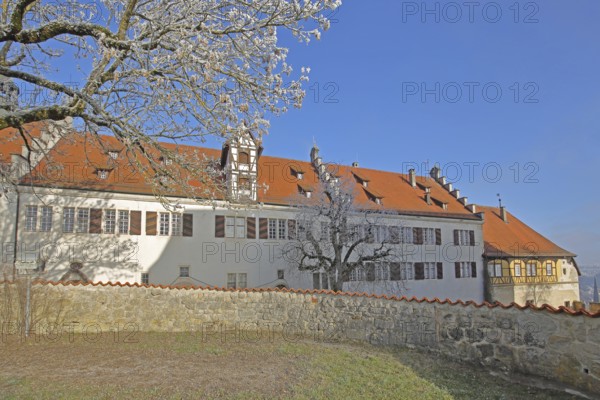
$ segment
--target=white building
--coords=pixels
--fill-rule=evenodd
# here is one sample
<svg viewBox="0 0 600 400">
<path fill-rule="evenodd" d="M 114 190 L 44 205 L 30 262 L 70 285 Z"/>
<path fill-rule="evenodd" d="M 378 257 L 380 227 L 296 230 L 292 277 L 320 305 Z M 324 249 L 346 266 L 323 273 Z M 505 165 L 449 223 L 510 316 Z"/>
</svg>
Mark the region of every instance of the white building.
<svg viewBox="0 0 600 400">
<path fill-rule="evenodd" d="M 186 146 L 170 147 L 177 152 L 196 152 L 212 159 L 225 173 L 228 200 L 198 203 L 175 191 L 169 198 L 179 206 L 174 210 L 167 210 L 154 194 L 153 189 L 128 162 L 121 145 L 112 137 L 102 137 L 100 145 L 88 135 L 75 133 L 54 143 L 47 124 L 36 124 L 28 129 L 33 138 L 41 138 L 52 147 L 48 154 L 34 158 L 34 171 L 22 175 L 17 191 L 11 189 L 0 198 L 0 233 L 2 241 L 1 261 L 9 275 L 16 260 L 45 260 L 42 278 L 50 280 L 77 279 L 164 284 L 187 284 L 226 287 L 261 287 L 324 288 L 325 282 L 319 273 L 297 271 L 285 256 L 285 249 L 296 236 L 295 209 L 291 205 L 295 196 L 308 196 L 317 181 L 318 153 L 313 151 L 310 162 L 265 156 L 259 143 L 250 135 L 229 142 L 220 150 Z M 402 228 L 403 261 L 377 264 L 374 274 L 355 273 L 344 289 L 410 296 L 482 301 L 484 297 L 484 261 L 483 214 L 433 169 L 428 177 L 367 169 L 354 166 L 339 166 L 338 174 L 356 182 L 357 201 L 366 206 L 392 210 L 393 214 L 385 216 L 385 226 Z M 17 139 L 15 130 L 7 129 L 1 132 L 0 156 L 3 163 L 21 164 L 28 151 Z"/>
</svg>

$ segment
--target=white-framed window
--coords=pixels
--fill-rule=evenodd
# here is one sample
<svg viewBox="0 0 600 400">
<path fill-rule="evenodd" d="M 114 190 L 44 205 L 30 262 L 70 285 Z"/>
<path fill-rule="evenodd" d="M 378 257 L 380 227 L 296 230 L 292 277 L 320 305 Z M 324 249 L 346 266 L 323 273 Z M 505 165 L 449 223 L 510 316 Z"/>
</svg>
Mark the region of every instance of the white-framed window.
<svg viewBox="0 0 600 400">
<path fill-rule="evenodd" d="M 328 283 L 327 275 L 324 273 L 315 272 L 314 274 L 313 272 L 313 289 L 319 290 L 324 289 L 322 290 L 326 290 L 329 288 Z"/>
<path fill-rule="evenodd" d="M 63 232 L 67 233 L 71 233 L 74 232 L 75 220 L 75 208 L 73 207 L 64 207 L 63 210 Z"/>
<path fill-rule="evenodd" d="M 43 232 L 49 232 L 52 230 L 53 216 L 53 208 L 50 206 L 42 206 L 41 208 L 40 225 L 40 231 Z"/>
<path fill-rule="evenodd" d="M 247 286 L 247 273 L 228 273 L 227 276 L 227 287 L 230 288 L 246 288 Z"/>
<path fill-rule="evenodd" d="M 120 154 L 116 151 L 109 151 L 108 154 L 111 159 L 116 159 L 118 158 L 118 154 Z"/>
<path fill-rule="evenodd" d="M 522 266 L 521 261 L 515 261 L 514 266 L 514 276 L 517 277 L 521 277 L 522 275 Z"/>
<path fill-rule="evenodd" d="M 363 267 L 357 266 L 359 267 L 355 267 L 350 273 L 349 276 L 349 280 L 352 281 L 364 281 L 365 279 L 365 272 Z"/>
<path fill-rule="evenodd" d="M 118 233 L 121 234 L 128 234 L 129 232 L 129 211 L 127 210 L 119 210 L 118 213 Z"/>
<path fill-rule="evenodd" d="M 411 227 L 401 227 L 400 233 L 401 232 L 400 242 L 403 243 L 408 244 L 412 244 L 413 242 L 413 228 Z"/>
<path fill-rule="evenodd" d="M 468 278 L 472 277 L 472 270 L 471 263 L 469 262 L 460 262 L 460 278 Z"/>
<path fill-rule="evenodd" d="M 33 206 L 30 205 L 26 206 L 26 216 L 25 231 L 29 232 L 33 232 L 37 231 L 38 210 L 38 206 Z"/>
<path fill-rule="evenodd" d="M 378 243 L 382 243 L 391 241 L 390 240 L 390 234 L 389 227 L 385 225 L 378 225 L 380 226 L 376 226 L 374 231 L 376 236 L 375 237 L 375 241 Z"/>
<path fill-rule="evenodd" d="M 268 238 L 271 239 L 277 239 L 277 220 L 275 219 L 269 219 L 268 222 Z"/>
<path fill-rule="evenodd" d="M 189 277 L 190 275 L 190 267 L 188 266 L 179 266 L 179 277 Z"/>
<path fill-rule="evenodd" d="M 471 233 L 469 233 L 473 231 L 467 230 L 457 230 L 458 234 L 458 245 L 469 246 L 474 244 L 472 243 L 471 242 Z"/>
<path fill-rule="evenodd" d="M 226 216 L 225 219 L 225 238 L 245 238 L 246 234 L 245 230 L 246 228 L 246 222 L 244 217 L 240 217 Z"/>
<path fill-rule="evenodd" d="M 414 268 L 413 263 L 409 262 L 402 262 L 400 266 L 400 276 L 401 280 L 414 280 Z"/>
<path fill-rule="evenodd" d="M 102 170 L 102 169 L 97 171 L 98 178 L 104 180 L 108 178 L 108 171 L 106 170 Z"/>
<path fill-rule="evenodd" d="M 168 236 L 170 232 L 170 213 L 159 213 L 159 235 L 166 236 Z"/>
<path fill-rule="evenodd" d="M 553 263 L 549 261 L 547 262 L 546 263 L 546 274 L 547 276 L 551 276 L 554 275 L 553 272 Z"/>
<path fill-rule="evenodd" d="M 434 262 L 425 262 L 424 265 L 424 279 L 437 279 L 437 272 L 436 263 Z"/>
<path fill-rule="evenodd" d="M 176 213 L 172 213 L 171 216 L 171 235 L 174 236 L 180 236 L 182 235 L 183 227 L 183 223 L 182 214 Z"/>
<path fill-rule="evenodd" d="M 141 283 L 144 284 L 149 284 L 149 273 L 141 273 Z"/>
<path fill-rule="evenodd" d="M 76 228 L 76 232 L 79 233 L 88 233 L 89 231 L 89 219 L 90 215 L 89 212 L 89 208 L 77 208 Z"/>
<path fill-rule="evenodd" d="M 492 277 L 502 277 L 502 265 L 501 261 L 493 261 L 495 262 L 490 262 L 488 265 L 488 270 L 491 278 Z"/>
<path fill-rule="evenodd" d="M 435 229 L 433 228 L 423 228 L 423 244 L 430 245 L 436 245 Z"/>
<path fill-rule="evenodd" d="M 537 262 L 535 261 L 528 261 L 526 264 L 526 276 L 536 276 L 537 274 Z"/>
<path fill-rule="evenodd" d="M 379 263 L 375 264 L 375 280 L 384 281 L 385 281 L 389 280 L 389 265 L 386 263 Z"/>
<path fill-rule="evenodd" d="M 103 231 L 104 233 L 113 234 L 115 233 L 116 221 L 116 210 L 110 209 L 105 209 L 104 212 L 104 227 Z"/>
<path fill-rule="evenodd" d="M 287 237 L 287 220 L 283 219 L 279 219 L 278 222 L 278 239 L 281 240 L 285 240 Z"/>
</svg>

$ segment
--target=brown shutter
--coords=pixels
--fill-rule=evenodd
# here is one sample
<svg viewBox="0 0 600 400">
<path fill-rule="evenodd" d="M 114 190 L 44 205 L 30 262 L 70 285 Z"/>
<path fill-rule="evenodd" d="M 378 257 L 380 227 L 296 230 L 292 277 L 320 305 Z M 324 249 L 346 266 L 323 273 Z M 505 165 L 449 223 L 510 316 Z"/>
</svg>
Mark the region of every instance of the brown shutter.
<svg viewBox="0 0 600 400">
<path fill-rule="evenodd" d="M 424 280 L 424 264 L 422 263 L 416 263 L 414 264 L 415 272 L 415 280 Z"/>
<path fill-rule="evenodd" d="M 255 239 L 256 237 L 256 218 L 254 217 L 247 217 L 247 238 L 250 239 Z"/>
<path fill-rule="evenodd" d="M 268 219 L 266 218 L 259 218 L 259 238 L 262 239 L 268 239 Z"/>
<path fill-rule="evenodd" d="M 146 235 L 156 235 L 157 231 L 157 212 L 153 212 L 147 211 L 146 214 Z"/>
<path fill-rule="evenodd" d="M 459 245 L 459 232 L 458 230 L 454 230 L 454 245 Z"/>
<path fill-rule="evenodd" d="M 391 263 L 390 266 L 390 280 L 395 281 L 400 281 L 401 279 L 401 264 L 399 263 Z"/>
<path fill-rule="evenodd" d="M 215 237 L 219 238 L 223 238 L 225 235 L 225 217 L 220 215 L 216 215 L 215 218 Z"/>
<path fill-rule="evenodd" d="M 102 209 L 91 209 L 90 212 L 90 218 L 89 233 L 96 234 L 100 234 L 102 231 L 101 227 L 102 225 Z"/>
<path fill-rule="evenodd" d="M 141 211 L 130 211 L 130 235 L 141 235 Z"/>
<path fill-rule="evenodd" d="M 456 278 L 460 278 L 461 276 L 461 267 L 460 262 L 455 262 L 455 276 Z"/>
<path fill-rule="evenodd" d="M 475 238 L 474 231 L 472 230 L 470 230 L 469 233 L 470 246 L 475 246 Z"/>
<path fill-rule="evenodd" d="M 441 239 L 441 230 L 440 228 L 436 228 L 435 231 L 435 235 L 436 245 L 440 245 L 442 244 Z"/>
<path fill-rule="evenodd" d="M 438 262 L 437 265 L 437 279 L 443 279 L 443 264 L 442 262 Z"/>
<path fill-rule="evenodd" d="M 371 263 L 366 266 L 366 281 L 372 282 L 375 281 L 375 265 Z"/>
<path fill-rule="evenodd" d="M 414 244 L 422 245 L 424 243 L 423 232 L 423 228 L 413 228 L 414 242 Z"/>
<path fill-rule="evenodd" d="M 192 237 L 193 235 L 193 214 L 183 214 L 183 236 L 188 237 Z"/>
<path fill-rule="evenodd" d="M 291 240 L 295 240 L 296 238 L 296 221 L 291 219 L 289 220 L 288 221 L 288 239 Z"/>
<path fill-rule="evenodd" d="M 476 262 L 471 262 L 471 277 L 475 278 L 477 277 L 477 273 Z"/>
</svg>

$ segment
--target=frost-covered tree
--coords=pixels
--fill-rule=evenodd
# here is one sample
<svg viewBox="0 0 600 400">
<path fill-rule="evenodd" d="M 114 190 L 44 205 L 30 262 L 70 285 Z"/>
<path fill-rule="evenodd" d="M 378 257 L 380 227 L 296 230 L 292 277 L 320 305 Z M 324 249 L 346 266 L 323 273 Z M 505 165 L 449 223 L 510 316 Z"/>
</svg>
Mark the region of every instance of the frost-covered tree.
<svg viewBox="0 0 600 400">
<path fill-rule="evenodd" d="M 345 282 L 349 282 L 353 273 L 358 280 L 367 281 L 375 281 L 377 277 L 376 265 L 385 266 L 385 274 L 389 274 L 388 263 L 393 262 L 398 265 L 397 261 L 401 259 L 402 251 L 399 245 L 399 226 L 390 226 L 388 217 L 392 214 L 382 206 L 369 207 L 356 201 L 356 185 L 343 177 L 339 177 L 330 169 L 324 167 L 317 171 L 318 181 L 311 191 L 310 197 L 302 195 L 292 201 L 292 205 L 298 208 L 296 219 L 296 237 L 286 248 L 285 258 L 301 271 L 308 271 L 324 274 L 321 286 L 334 290 L 343 290 Z M 395 283 L 398 290 L 403 288 L 399 278 Z M 388 278 L 388 286 L 393 284 Z"/>
<path fill-rule="evenodd" d="M 304 94 L 301 84 L 308 79 L 309 69 L 303 67 L 294 72 L 286 60 L 289 51 L 280 44 L 282 36 L 287 35 L 307 43 L 329 27 L 328 15 L 341 4 L 341 0 L 108 0 L 101 1 L 56 0 L 3 0 L 0 19 L 0 129 L 11 127 L 19 129 L 23 142 L 30 142 L 24 124 L 45 120 L 59 121 L 71 117 L 85 129 L 94 133 L 110 132 L 137 158 L 158 159 L 156 154 L 169 153 L 158 141 L 201 141 L 209 135 L 227 137 L 248 129 L 258 136 L 268 131 L 268 115 L 279 115 L 291 106 L 300 107 Z M 177 160 L 185 167 L 199 161 L 192 158 Z M 151 160 L 150 170 L 156 169 Z"/>
</svg>

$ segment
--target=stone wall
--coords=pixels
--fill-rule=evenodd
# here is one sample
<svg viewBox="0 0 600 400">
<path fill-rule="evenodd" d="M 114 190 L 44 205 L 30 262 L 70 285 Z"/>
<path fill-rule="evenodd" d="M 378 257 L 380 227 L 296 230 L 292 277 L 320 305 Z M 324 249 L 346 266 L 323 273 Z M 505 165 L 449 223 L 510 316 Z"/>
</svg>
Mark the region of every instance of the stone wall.
<svg viewBox="0 0 600 400">
<path fill-rule="evenodd" d="M 359 341 L 377 345 L 414 347 L 502 370 L 509 370 L 553 379 L 589 392 L 600 394 L 600 315 L 545 308 L 481 305 L 445 302 L 379 298 L 360 295 L 266 290 L 233 291 L 201 289 L 183 289 L 121 285 L 87 285 L 34 285 L 35 305 L 46 305 L 42 315 L 34 314 L 38 334 L 53 332 L 56 337 L 56 329 L 93 335 L 116 330 L 131 337 L 137 331 L 189 331 L 204 337 L 220 335 L 230 339 L 243 337 L 244 332 L 256 332 L 246 338 L 253 341 L 260 340 L 260 332 L 278 332 L 287 340 L 305 339 Z M 5 317 L 2 326 L 4 336 L 16 332 L 17 327 Z M 0 285 L 0 299 L 4 299 L 8 286 Z"/>
</svg>

